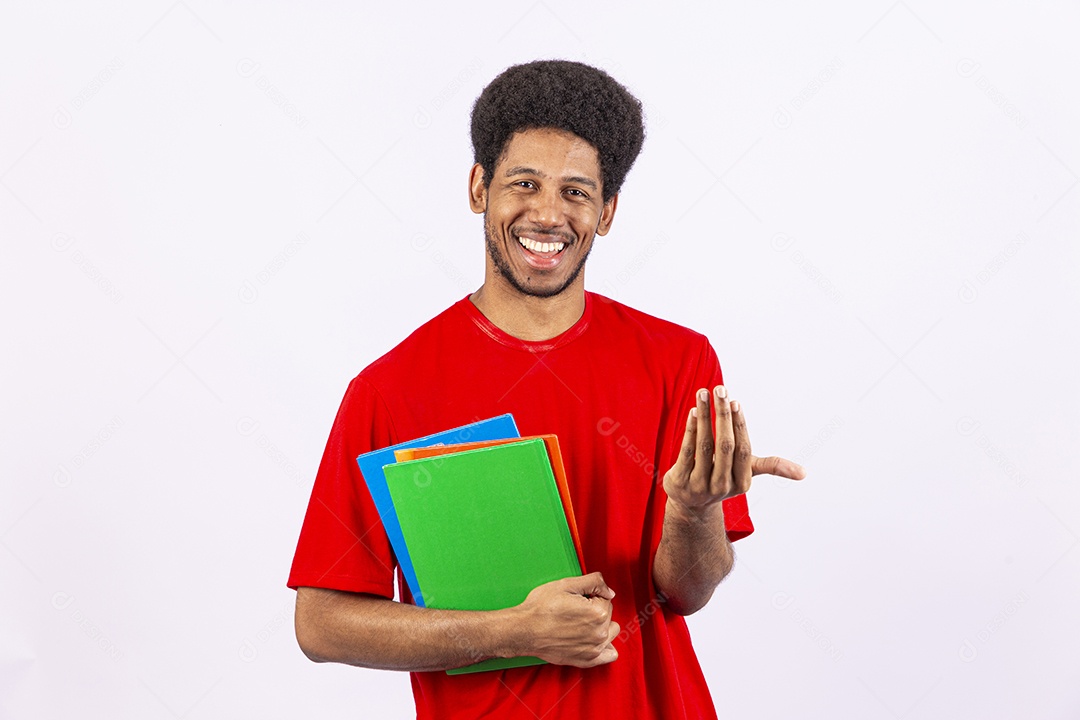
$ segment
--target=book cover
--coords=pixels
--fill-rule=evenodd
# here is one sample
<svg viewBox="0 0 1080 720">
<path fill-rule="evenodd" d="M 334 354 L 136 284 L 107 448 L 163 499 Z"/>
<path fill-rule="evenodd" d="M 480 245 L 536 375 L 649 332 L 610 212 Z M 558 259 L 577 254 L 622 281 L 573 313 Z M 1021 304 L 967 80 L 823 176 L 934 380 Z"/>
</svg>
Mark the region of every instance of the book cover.
<svg viewBox="0 0 1080 720">
<path fill-rule="evenodd" d="M 423 606 L 423 600 L 389 492 L 382 466 L 395 461 L 394 450 L 435 445 L 439 443 L 458 444 L 471 441 L 513 438 L 521 436 L 510 413 L 498 416 L 383 448 L 358 456 L 357 461 L 362 475 L 372 498 L 415 604 Z"/>
<path fill-rule="evenodd" d="M 521 439 L 532 439 L 539 438 L 544 440 L 571 534 L 577 554 L 582 574 L 588 573 L 586 567 L 565 469 L 557 436 L 553 434 L 530 436 Z M 518 438 L 512 438 L 414 448 L 400 449 L 394 451 L 395 459 L 399 462 L 497 445 L 518 441 Z"/>
<path fill-rule="evenodd" d="M 544 439 L 537 438 L 385 465 L 386 481 L 426 607 L 468 610 L 495 610 L 519 605 L 537 585 L 582 573 Z M 455 674 L 544 663 L 539 658 L 494 658 L 447 672 Z"/>
</svg>

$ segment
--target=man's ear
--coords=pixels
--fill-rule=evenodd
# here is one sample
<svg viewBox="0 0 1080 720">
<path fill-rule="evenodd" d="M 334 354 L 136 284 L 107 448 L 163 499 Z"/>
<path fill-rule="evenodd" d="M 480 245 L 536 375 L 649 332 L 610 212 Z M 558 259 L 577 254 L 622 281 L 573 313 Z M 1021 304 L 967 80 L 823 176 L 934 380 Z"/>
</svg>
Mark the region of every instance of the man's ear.
<svg viewBox="0 0 1080 720">
<path fill-rule="evenodd" d="M 469 201 L 470 207 L 474 213 L 481 214 L 485 212 L 487 204 L 487 188 L 484 182 L 484 172 L 481 165 L 478 163 L 473 165 L 469 175 Z"/>
<path fill-rule="evenodd" d="M 596 232 L 597 235 L 602 236 L 606 235 L 610 228 L 613 221 L 618 202 L 618 194 L 616 194 L 604 203 Z"/>
</svg>

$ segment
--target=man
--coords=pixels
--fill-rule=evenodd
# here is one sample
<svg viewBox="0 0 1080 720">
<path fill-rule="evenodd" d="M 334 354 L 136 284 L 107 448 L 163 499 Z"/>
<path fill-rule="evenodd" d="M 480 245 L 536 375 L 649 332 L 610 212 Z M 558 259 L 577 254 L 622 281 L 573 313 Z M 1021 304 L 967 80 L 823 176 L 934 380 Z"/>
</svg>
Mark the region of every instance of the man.
<svg viewBox="0 0 1080 720">
<path fill-rule="evenodd" d="M 427 323 L 353 379 L 341 405 L 316 479 L 288 585 L 297 589 L 296 634 L 308 658 L 374 668 L 410 670 L 419 718 L 714 718 L 715 712 L 682 616 L 702 608 L 734 563 L 731 541 L 753 532 L 744 496 L 754 474 L 765 472 L 800 480 L 804 469 L 782 458 L 753 458 L 742 408 L 727 397 L 716 355 L 704 336 L 585 291 L 583 269 L 594 240 L 611 229 L 621 185 L 644 140 L 640 102 L 604 72 L 580 63 L 547 60 L 508 68 L 485 89 L 473 108 L 472 135 L 476 161 L 468 179 L 471 210 L 483 214 L 487 252 L 484 285 Z M 558 434 L 589 574 L 540 585 L 518 606 L 498 611 L 447 611 L 393 601 L 395 560 L 354 458 L 361 453 L 505 412 L 512 412 L 523 434 Z M 443 671 L 495 656 L 539 656 L 547 665 L 451 676 Z"/>
</svg>

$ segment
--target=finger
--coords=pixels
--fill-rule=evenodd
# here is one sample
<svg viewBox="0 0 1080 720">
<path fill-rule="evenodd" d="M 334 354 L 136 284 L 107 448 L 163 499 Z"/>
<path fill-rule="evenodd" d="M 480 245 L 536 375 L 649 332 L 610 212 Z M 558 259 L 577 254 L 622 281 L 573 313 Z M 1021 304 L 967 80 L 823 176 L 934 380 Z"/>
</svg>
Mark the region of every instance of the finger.
<svg viewBox="0 0 1080 720">
<path fill-rule="evenodd" d="M 601 653 L 597 659 L 595 665 L 599 665 L 611 663 L 618 659 L 618 652 L 612 645 L 608 645 Z"/>
<path fill-rule="evenodd" d="M 714 447 L 713 434 L 710 422 L 711 414 L 709 408 L 709 393 L 707 389 L 703 388 L 698 391 L 695 410 L 696 416 L 696 443 L 694 472 L 691 479 L 696 478 L 708 484 L 712 471 L 714 455 Z"/>
<path fill-rule="evenodd" d="M 606 641 L 601 645 L 596 646 L 596 655 L 583 662 L 574 664 L 580 667 L 593 667 L 612 662 L 618 658 L 618 651 L 614 648 L 613 641 L 621 631 L 619 624 L 612 621 L 609 625 Z"/>
<path fill-rule="evenodd" d="M 568 578 L 566 580 L 567 589 L 571 592 L 589 597 L 599 597 L 609 600 L 613 599 L 615 595 L 614 591 L 609 587 L 605 583 L 600 572 L 594 572 L 583 576 Z"/>
<path fill-rule="evenodd" d="M 697 427 L 696 408 L 693 408 L 688 414 L 679 455 L 672 471 L 675 477 L 684 482 L 694 468 L 696 432 Z"/>
<path fill-rule="evenodd" d="M 732 414 L 732 422 L 735 446 L 732 467 L 732 475 L 736 494 L 742 494 L 749 490 L 752 478 L 752 462 L 751 445 L 748 433 L 746 421 L 742 406 L 738 401 L 732 401 L 730 405 Z"/>
<path fill-rule="evenodd" d="M 735 446 L 734 431 L 732 425 L 731 411 L 726 386 L 719 385 L 714 389 L 715 405 L 715 439 L 716 447 L 712 472 L 712 485 L 711 489 L 714 495 L 725 495 L 730 493 L 732 484 L 732 465 Z"/>
<path fill-rule="evenodd" d="M 803 480 L 806 476 L 806 471 L 804 467 L 792 461 L 776 456 L 762 458 L 752 457 L 753 475 L 764 474 L 770 474 L 794 480 Z"/>
<path fill-rule="evenodd" d="M 620 634 L 621 628 L 618 623 L 614 621 L 610 623 L 607 642 L 597 658 L 597 664 L 604 664 L 612 662 L 618 658 L 618 653 L 613 644 L 614 639 Z"/>
</svg>

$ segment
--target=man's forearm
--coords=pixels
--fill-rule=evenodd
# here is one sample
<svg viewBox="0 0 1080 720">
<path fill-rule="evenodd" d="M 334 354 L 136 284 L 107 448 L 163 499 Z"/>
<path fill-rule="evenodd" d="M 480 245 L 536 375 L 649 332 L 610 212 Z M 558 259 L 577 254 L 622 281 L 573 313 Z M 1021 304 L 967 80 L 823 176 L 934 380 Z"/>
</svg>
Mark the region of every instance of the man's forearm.
<svg viewBox="0 0 1080 720">
<path fill-rule="evenodd" d="M 726 534 L 722 504 L 717 502 L 698 512 L 689 512 L 669 499 L 666 506 L 662 537 L 654 559 L 653 576 L 657 588 L 667 599 L 667 607 L 678 614 L 687 615 L 697 611 L 707 603 L 716 587 L 731 570 L 734 563 L 734 552 Z"/>
<path fill-rule="evenodd" d="M 518 655 L 515 646 L 519 635 L 513 609 L 486 612 L 437 610 L 400 603 L 378 597 L 316 588 L 300 588 L 297 595 L 296 618 L 296 634 L 302 649 L 310 659 L 321 662 L 338 662 L 362 667 L 410 671 L 433 671 L 465 666 L 488 658 Z"/>
</svg>

